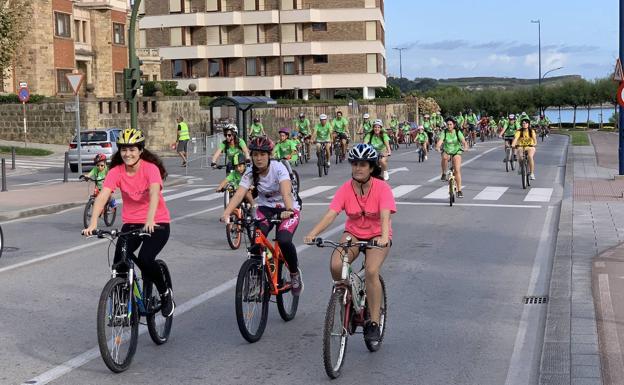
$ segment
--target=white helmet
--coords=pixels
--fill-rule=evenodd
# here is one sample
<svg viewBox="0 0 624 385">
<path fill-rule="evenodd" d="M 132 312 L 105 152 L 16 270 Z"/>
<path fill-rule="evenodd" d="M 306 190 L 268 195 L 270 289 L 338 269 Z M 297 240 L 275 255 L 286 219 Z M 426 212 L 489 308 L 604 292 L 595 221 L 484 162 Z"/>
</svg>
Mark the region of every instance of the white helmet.
<svg viewBox="0 0 624 385">
<path fill-rule="evenodd" d="M 367 113 L 366 112 L 363 116 L 364 119 L 369 119 L 370 117 L 371 116 Z"/>
<path fill-rule="evenodd" d="M 373 122 L 373 126 L 380 125 L 378 126 L 383 127 L 383 123 L 381 119 L 377 119 Z"/>
<path fill-rule="evenodd" d="M 238 129 L 236 125 L 234 124 L 229 124 L 225 127 L 224 131 L 231 131 L 235 134 L 238 135 Z"/>
<path fill-rule="evenodd" d="M 327 115 L 325 114 L 321 114 L 319 117 L 320 120 L 327 120 Z"/>
</svg>

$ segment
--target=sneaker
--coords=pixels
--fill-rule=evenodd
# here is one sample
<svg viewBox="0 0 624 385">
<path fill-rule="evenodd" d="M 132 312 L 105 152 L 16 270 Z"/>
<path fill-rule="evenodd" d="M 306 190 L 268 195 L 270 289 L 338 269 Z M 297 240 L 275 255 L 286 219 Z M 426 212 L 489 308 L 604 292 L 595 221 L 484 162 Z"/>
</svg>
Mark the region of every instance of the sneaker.
<svg viewBox="0 0 624 385">
<path fill-rule="evenodd" d="M 112 198 L 109 203 L 109 207 L 112 209 L 114 209 L 117 205 L 116 199 Z"/>
<path fill-rule="evenodd" d="M 534 173 L 530 173 L 529 179 L 531 180 L 535 180 L 536 179 Z"/>
<path fill-rule="evenodd" d="M 426 161 L 428 158 L 428 157 L 426 154 L 424 158 Z"/>
<path fill-rule="evenodd" d="M 161 295 L 161 305 L 162 303 L 161 310 L 162 316 L 166 318 L 172 316 L 174 312 L 175 308 L 175 303 L 173 299 L 173 294 L 171 289 L 169 288 L 165 293 Z"/>
<path fill-rule="evenodd" d="M 457 193 L 457 197 L 459 198 L 463 198 L 464 196 L 462 191 L 458 191 Z"/>
<path fill-rule="evenodd" d="M 443 173 L 441 176 L 440 180 L 442 181 L 446 181 L 446 174 Z"/>
<path fill-rule="evenodd" d="M 302 270 L 298 269 L 298 272 L 293 274 L 293 273 L 289 274 L 291 275 L 291 290 L 294 296 L 299 296 L 303 290 L 304 288 L 304 284 L 302 280 L 302 276 L 301 271 Z"/>
<path fill-rule="evenodd" d="M 385 181 L 389 180 L 389 175 L 388 171 L 384 171 L 383 174 L 383 178 Z"/>
<path fill-rule="evenodd" d="M 508 159 L 506 156 L 503 160 L 503 163 L 505 163 L 509 160 Z"/>
<path fill-rule="evenodd" d="M 186 167 L 187 166 L 187 162 L 182 162 L 181 167 Z"/>
<path fill-rule="evenodd" d="M 332 164 L 331 163 L 330 161 L 327 161 L 327 165 L 328 167 Z"/>
<path fill-rule="evenodd" d="M 365 341 L 372 342 L 378 342 L 380 338 L 380 330 L 379 325 L 375 322 L 367 322 L 364 327 L 364 337 Z"/>
</svg>

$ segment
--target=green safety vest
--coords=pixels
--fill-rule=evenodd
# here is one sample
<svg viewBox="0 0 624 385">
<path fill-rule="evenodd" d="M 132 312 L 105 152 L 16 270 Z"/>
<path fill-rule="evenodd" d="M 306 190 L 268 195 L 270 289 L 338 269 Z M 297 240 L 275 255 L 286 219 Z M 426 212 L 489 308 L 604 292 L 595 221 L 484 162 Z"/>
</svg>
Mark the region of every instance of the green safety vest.
<svg viewBox="0 0 624 385">
<path fill-rule="evenodd" d="M 178 141 L 190 140 L 189 130 L 188 126 L 186 122 L 180 122 L 178 125 L 178 131 L 179 129 L 178 137 Z"/>
</svg>

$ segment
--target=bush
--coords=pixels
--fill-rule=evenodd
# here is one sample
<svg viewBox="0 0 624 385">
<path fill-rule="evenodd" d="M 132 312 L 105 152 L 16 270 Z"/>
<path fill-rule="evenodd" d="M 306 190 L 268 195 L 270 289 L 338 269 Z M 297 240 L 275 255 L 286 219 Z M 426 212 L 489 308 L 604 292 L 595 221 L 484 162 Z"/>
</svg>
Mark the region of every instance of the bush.
<svg viewBox="0 0 624 385">
<path fill-rule="evenodd" d="M 182 96 L 187 95 L 185 91 L 177 88 L 177 81 L 148 81 L 143 84 L 143 96 L 154 96 L 156 91 L 155 87 L 157 83 L 161 85 L 163 94 L 165 96 Z"/>
<path fill-rule="evenodd" d="M 21 103 L 18 98 L 17 94 L 8 94 L 6 95 L 0 95 L 0 104 L 12 104 Z M 39 103 L 45 100 L 46 96 L 36 94 L 32 94 L 29 99 L 28 103 Z"/>
<path fill-rule="evenodd" d="M 206 107 L 216 98 L 209 96 L 200 96 L 200 106 L 205 107 Z"/>
</svg>

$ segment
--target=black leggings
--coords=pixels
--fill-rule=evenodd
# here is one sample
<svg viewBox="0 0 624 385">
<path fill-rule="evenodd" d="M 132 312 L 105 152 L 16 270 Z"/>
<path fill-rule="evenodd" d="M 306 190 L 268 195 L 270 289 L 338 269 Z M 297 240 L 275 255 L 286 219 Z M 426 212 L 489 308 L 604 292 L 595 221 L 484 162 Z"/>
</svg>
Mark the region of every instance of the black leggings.
<svg viewBox="0 0 624 385">
<path fill-rule="evenodd" d="M 292 241 L 295 232 L 299 222 L 299 212 L 296 212 L 294 218 L 283 220 L 277 230 L 276 239 L 287 263 L 291 273 L 296 273 L 298 270 L 298 264 L 297 251 Z M 285 210 L 282 208 L 278 209 L 265 206 L 258 206 L 258 220 L 262 217 L 269 218 Z M 259 227 L 265 236 L 271 231 L 274 225 L 267 220 L 261 222 Z"/>
<path fill-rule="evenodd" d="M 166 293 L 167 288 L 163 276 L 158 264 L 155 261 L 156 257 L 166 244 L 168 240 L 170 232 L 170 227 L 169 223 L 159 223 L 158 226 L 150 236 L 141 238 L 136 237 L 127 239 L 127 248 L 128 253 L 132 254 L 141 246 L 138 256 L 134 261 L 141 271 L 145 280 L 146 278 L 155 284 L 160 294 Z M 121 233 L 137 229 L 141 229 L 144 225 L 140 224 L 124 224 L 121 229 Z M 116 245 L 114 263 L 117 263 L 121 258 L 121 246 L 122 242 L 118 240 Z"/>
</svg>

